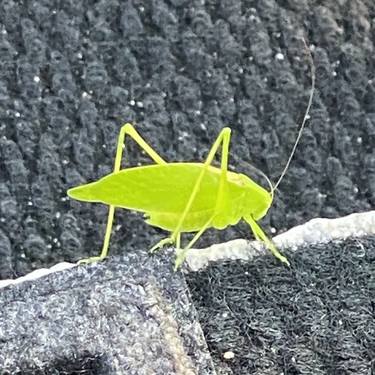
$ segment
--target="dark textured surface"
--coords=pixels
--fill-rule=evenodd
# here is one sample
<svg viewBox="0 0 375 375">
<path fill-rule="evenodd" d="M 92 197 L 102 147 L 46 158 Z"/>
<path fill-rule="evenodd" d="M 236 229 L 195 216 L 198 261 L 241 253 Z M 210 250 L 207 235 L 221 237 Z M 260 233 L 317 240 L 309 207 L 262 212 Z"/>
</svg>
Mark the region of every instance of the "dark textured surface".
<svg viewBox="0 0 375 375">
<path fill-rule="evenodd" d="M 12 375 L 47 375 L 58 374 L 139 375 L 143 374 L 178 375 L 214 375 L 214 370 L 194 308 L 189 297 L 186 284 L 181 273 L 173 273 L 170 254 L 163 257 L 151 257 L 145 252 L 140 251 L 135 255 L 124 256 L 86 267 L 78 267 L 0 290 L 0 373 Z"/>
<path fill-rule="evenodd" d="M 345 241 L 301 248 L 296 252 L 285 252 L 293 266 L 289 269 L 280 264 L 270 256 L 260 257 L 250 264 L 235 262 L 211 266 L 207 270 L 188 275 L 188 282 L 209 348 L 219 373 L 241 375 L 274 375 L 278 374 L 291 375 L 309 374 L 320 375 L 338 374 L 343 375 L 367 375 L 375 373 L 375 322 L 374 318 L 375 296 L 375 236 L 365 238 L 349 239 Z M 224 360 L 224 354 L 230 350 L 235 354 L 232 360 Z"/>
<path fill-rule="evenodd" d="M 233 129 L 231 164 L 236 170 L 251 174 L 245 163 L 250 161 L 275 180 L 285 164 L 306 106 L 310 85 L 309 66 L 299 35 L 304 34 L 315 49 L 313 53 L 317 71 L 317 87 L 310 120 L 291 168 L 280 188 L 275 204 L 263 223 L 267 230 L 281 231 L 317 216 L 335 217 L 373 207 L 375 196 L 375 116 L 374 107 L 375 91 L 373 49 L 375 6 L 373 1 L 312 2 L 300 1 L 189 1 L 127 1 L 113 0 L 91 1 L 26 1 L 4 0 L 0 2 L 0 218 L 0 278 L 15 277 L 62 260 L 75 260 L 98 252 L 101 246 L 107 209 L 103 206 L 67 201 L 66 189 L 81 183 L 94 180 L 111 170 L 119 127 L 126 121 L 137 123 L 139 131 L 166 160 L 203 160 L 209 147 L 222 127 L 229 124 Z M 144 224 L 142 218 L 119 210 L 116 221 L 120 226 L 112 242 L 111 254 L 152 246 L 164 234 Z M 250 237 L 248 226 L 242 225 L 223 232 L 210 231 L 202 238 L 201 245 L 241 236 Z M 131 144 L 130 153 L 132 163 L 149 161 Z"/>
</svg>

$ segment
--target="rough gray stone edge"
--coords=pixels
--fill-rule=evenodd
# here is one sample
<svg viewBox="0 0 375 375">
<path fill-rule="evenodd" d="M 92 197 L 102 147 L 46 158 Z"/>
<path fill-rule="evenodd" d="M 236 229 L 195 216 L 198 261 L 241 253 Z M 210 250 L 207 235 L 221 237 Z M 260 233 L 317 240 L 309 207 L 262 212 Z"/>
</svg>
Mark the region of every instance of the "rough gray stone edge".
<svg viewBox="0 0 375 375">
<path fill-rule="evenodd" d="M 295 250 L 299 247 L 319 243 L 326 243 L 337 240 L 344 240 L 349 237 L 358 237 L 375 234 L 375 210 L 361 213 L 354 213 L 344 217 L 332 219 L 322 218 L 316 218 L 274 237 L 273 241 L 279 249 L 290 249 Z M 262 243 L 255 241 L 248 241 L 244 239 L 236 239 L 224 243 L 214 244 L 206 248 L 200 249 L 190 249 L 187 255 L 187 264 L 190 271 L 194 272 L 206 268 L 210 262 L 214 262 L 226 260 L 240 260 L 250 261 L 255 257 L 266 253 L 267 251 Z"/>
</svg>

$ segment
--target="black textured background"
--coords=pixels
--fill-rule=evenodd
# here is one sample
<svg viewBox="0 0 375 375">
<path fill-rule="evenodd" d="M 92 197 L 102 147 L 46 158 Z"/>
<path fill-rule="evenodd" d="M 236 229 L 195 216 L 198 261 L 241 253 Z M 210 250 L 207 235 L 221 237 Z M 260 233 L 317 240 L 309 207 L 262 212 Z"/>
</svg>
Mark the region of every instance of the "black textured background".
<svg viewBox="0 0 375 375">
<path fill-rule="evenodd" d="M 309 64 L 299 36 L 303 34 L 314 48 L 313 54 L 317 72 L 317 87 L 308 125 L 290 170 L 280 188 L 274 205 L 263 224 L 267 230 L 281 231 L 317 216 L 335 217 L 369 208 L 374 205 L 375 193 L 374 29 L 375 6 L 373 1 L 259 1 L 187 1 L 183 0 L 151 1 L 1 0 L 0 9 L 0 278 L 15 277 L 34 269 L 64 260 L 72 261 L 99 252 L 104 234 L 106 207 L 70 201 L 66 197 L 66 188 L 96 179 L 112 169 L 118 130 L 124 122 L 136 122 L 139 131 L 166 160 L 203 160 L 209 147 L 222 127 L 229 124 L 233 130 L 231 164 L 238 170 L 251 173 L 244 162 L 251 162 L 275 180 L 286 162 L 307 103 L 310 86 Z M 164 234 L 144 224 L 141 217 L 118 210 L 116 224 L 121 225 L 112 240 L 112 254 L 151 246 Z M 251 234 L 245 224 L 223 232 L 209 231 L 200 245 Z M 148 161 L 131 145 L 130 154 L 132 163 Z"/>
</svg>

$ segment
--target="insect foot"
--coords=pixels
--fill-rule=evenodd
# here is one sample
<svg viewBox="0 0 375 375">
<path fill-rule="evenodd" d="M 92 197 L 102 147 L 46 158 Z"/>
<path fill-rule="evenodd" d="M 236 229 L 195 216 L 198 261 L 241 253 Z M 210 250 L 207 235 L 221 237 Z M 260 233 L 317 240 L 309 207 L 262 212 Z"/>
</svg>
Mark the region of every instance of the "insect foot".
<svg viewBox="0 0 375 375">
<path fill-rule="evenodd" d="M 153 253 L 160 249 L 165 245 L 172 244 L 174 244 L 175 241 L 174 238 L 169 237 L 160 241 L 149 250 L 150 253 Z"/>
<path fill-rule="evenodd" d="M 94 263 L 102 260 L 106 258 L 99 256 L 95 256 L 97 257 L 92 257 L 83 259 L 78 261 L 77 263 L 78 265 Z"/>
<path fill-rule="evenodd" d="M 180 267 L 183 263 L 184 262 L 187 255 L 188 249 L 179 249 L 178 251 L 177 249 L 177 254 L 174 267 L 174 271 L 176 272 Z"/>
</svg>

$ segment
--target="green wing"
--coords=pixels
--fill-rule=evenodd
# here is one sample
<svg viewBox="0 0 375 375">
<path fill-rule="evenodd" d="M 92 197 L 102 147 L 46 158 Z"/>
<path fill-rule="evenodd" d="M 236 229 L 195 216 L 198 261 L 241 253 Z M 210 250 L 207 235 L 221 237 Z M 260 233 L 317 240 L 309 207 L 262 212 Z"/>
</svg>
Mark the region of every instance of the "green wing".
<svg viewBox="0 0 375 375">
<path fill-rule="evenodd" d="M 181 213 L 184 209 L 191 194 L 195 183 L 203 167 L 202 163 L 172 163 L 163 165 L 158 164 L 126 169 L 110 174 L 95 182 L 68 190 L 68 196 L 83 201 L 98 202 L 134 210 L 146 212 Z M 215 207 L 221 172 L 219 168 L 209 167 L 205 174 L 199 191 L 190 212 L 194 212 L 206 210 L 211 210 Z M 228 182 L 231 187 L 230 192 L 238 200 L 241 187 Z"/>
</svg>

